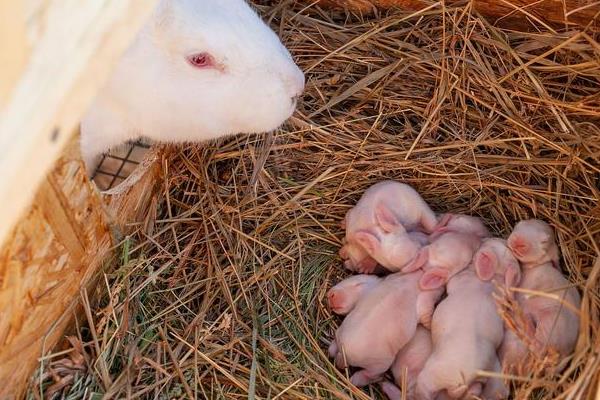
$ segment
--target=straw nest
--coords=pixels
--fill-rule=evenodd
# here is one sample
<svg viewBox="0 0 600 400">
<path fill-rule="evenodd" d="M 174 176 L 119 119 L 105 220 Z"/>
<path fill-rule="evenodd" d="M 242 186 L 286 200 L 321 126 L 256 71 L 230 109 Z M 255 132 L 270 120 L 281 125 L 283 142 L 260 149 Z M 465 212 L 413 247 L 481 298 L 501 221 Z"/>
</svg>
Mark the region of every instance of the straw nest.
<svg viewBox="0 0 600 400">
<path fill-rule="evenodd" d="M 142 221 L 131 224 L 131 234 L 119 245 L 119 257 L 109 264 L 94 293 L 83 295 L 85 311 L 67 345 L 46 358 L 31 382 L 29 398 L 171 398 L 365 399 L 382 396 L 375 385 L 360 391 L 349 384 L 347 371 L 336 370 L 326 355 L 326 347 L 340 321 L 325 307 L 326 290 L 347 275 L 337 255 L 343 233 L 339 221 L 367 187 L 387 177 L 413 184 L 436 211 L 463 212 L 481 216 L 496 234 L 505 237 L 517 220 L 529 217 L 543 218 L 555 227 L 563 257 L 562 268 L 583 294 L 581 329 L 576 352 L 560 377 L 544 376 L 534 364 L 523 376 L 511 376 L 514 398 L 583 399 L 594 397 L 600 366 L 599 348 L 600 310 L 598 243 L 600 228 L 600 44 L 591 32 L 540 31 L 524 33 L 497 30 L 472 13 L 470 7 L 436 8 L 413 14 L 394 12 L 368 20 L 353 15 L 335 15 L 292 2 L 259 6 L 306 72 L 309 86 L 297 113 L 283 129 L 273 135 L 233 137 L 207 146 L 167 147 L 160 150 L 161 180 Z"/>
</svg>

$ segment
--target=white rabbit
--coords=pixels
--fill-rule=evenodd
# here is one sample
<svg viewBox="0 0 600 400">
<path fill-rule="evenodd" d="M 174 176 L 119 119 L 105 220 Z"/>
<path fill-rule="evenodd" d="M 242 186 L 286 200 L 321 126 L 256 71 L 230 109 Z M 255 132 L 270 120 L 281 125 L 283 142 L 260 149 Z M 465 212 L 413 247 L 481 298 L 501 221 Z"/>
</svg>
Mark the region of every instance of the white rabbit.
<svg viewBox="0 0 600 400">
<path fill-rule="evenodd" d="M 160 0 L 156 9 L 132 45 L 123 56 L 106 85 L 100 92 L 82 121 L 81 128 L 82 155 L 89 171 L 93 169 L 102 153 L 129 140 L 145 137 L 162 142 L 197 142 L 238 133 L 260 133 L 275 130 L 294 112 L 297 99 L 304 91 L 305 77 L 277 36 L 243 0 Z"/>
</svg>

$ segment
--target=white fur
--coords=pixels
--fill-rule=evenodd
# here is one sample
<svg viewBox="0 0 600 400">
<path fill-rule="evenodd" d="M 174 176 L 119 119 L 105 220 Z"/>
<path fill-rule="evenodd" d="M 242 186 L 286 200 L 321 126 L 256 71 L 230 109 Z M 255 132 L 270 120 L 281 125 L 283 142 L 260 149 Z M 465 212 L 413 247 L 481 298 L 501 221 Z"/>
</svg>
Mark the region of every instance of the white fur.
<svg viewBox="0 0 600 400">
<path fill-rule="evenodd" d="M 118 64 L 113 74 L 96 99 L 82 122 L 81 133 L 82 155 L 89 169 L 100 154 L 119 144 L 143 136 L 161 142 L 198 142 L 238 133 L 260 133 L 275 130 L 294 112 L 297 98 L 304 89 L 304 76 L 276 35 L 259 17 L 244 0 L 160 0 L 155 12 Z M 187 62 L 186 55 L 208 51 L 223 69 L 196 69 Z"/>
</svg>

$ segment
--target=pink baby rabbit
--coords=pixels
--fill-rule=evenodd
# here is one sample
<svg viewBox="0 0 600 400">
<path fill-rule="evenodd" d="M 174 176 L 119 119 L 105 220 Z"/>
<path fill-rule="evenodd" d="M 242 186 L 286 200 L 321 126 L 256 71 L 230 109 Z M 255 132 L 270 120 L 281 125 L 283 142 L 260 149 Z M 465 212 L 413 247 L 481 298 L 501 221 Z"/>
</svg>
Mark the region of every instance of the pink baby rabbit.
<svg viewBox="0 0 600 400">
<path fill-rule="evenodd" d="M 539 220 L 526 220 L 518 223 L 508 239 L 508 244 L 517 259 L 522 263 L 523 275 L 520 287 L 527 290 L 549 294 L 555 298 L 527 293 L 517 293 L 517 300 L 528 321 L 526 331 L 530 336 L 532 350 L 540 356 L 550 349 L 557 352 L 563 358 L 571 354 L 577 341 L 579 330 L 579 316 L 575 310 L 579 310 L 581 300 L 578 292 L 562 274 L 558 268 L 559 251 L 554 238 L 554 230 L 546 223 Z M 500 352 L 503 367 L 511 372 L 517 370 L 528 357 L 529 348 L 511 331 L 507 331 Z"/>
<path fill-rule="evenodd" d="M 244 0 L 160 0 L 156 10 L 131 46 L 121 59 L 108 82 L 95 100 L 82 122 L 81 131 L 82 154 L 89 170 L 94 167 L 99 155 L 113 146 L 143 136 L 160 142 L 198 142 L 238 133 L 259 133 L 274 130 L 295 111 L 296 100 L 304 89 L 304 76 L 276 35 L 257 15 Z"/>
<path fill-rule="evenodd" d="M 433 315 L 432 330 L 433 351 L 417 380 L 416 396 L 425 400 L 434 399 L 440 391 L 446 390 L 451 397 L 458 398 L 466 395 L 481 396 L 486 379 L 476 376 L 479 370 L 498 371 L 500 365 L 496 351 L 502 342 L 504 331 L 503 321 L 499 315 L 493 294 L 496 284 L 513 286 L 519 282 L 519 265 L 506 246 L 505 241 L 498 239 L 486 239 L 473 258 L 473 263 L 466 269 L 451 278 L 447 285 L 447 296 L 437 307 Z M 507 388 L 500 382 L 489 382 L 487 393 L 490 399 L 503 399 L 508 395 Z"/>
<path fill-rule="evenodd" d="M 344 280 L 337 284 L 329 290 L 327 295 L 329 308 L 335 313 L 339 315 L 346 315 L 352 310 L 360 298 L 383 280 L 375 275 L 354 275 Z"/>
<path fill-rule="evenodd" d="M 391 366 L 398 353 L 414 336 L 419 321 L 432 318 L 426 313 L 431 313 L 436 302 L 442 294 L 444 290 L 420 291 L 418 284 L 419 280 L 424 273 L 420 270 L 409 273 L 395 273 L 389 275 L 373 288 L 360 297 L 353 309 L 346 317 L 337 331 L 329 350 L 329 355 L 335 358 L 336 365 L 340 368 L 350 366 L 363 368 L 352 375 L 351 382 L 357 386 L 363 386 L 378 380 Z"/>
<path fill-rule="evenodd" d="M 558 268 L 559 266 L 559 250 L 554 238 L 554 232 L 551 226 L 543 221 L 535 219 L 530 219 L 521 221 L 515 225 L 508 239 L 508 244 L 516 258 L 519 260 L 524 269 L 532 268 L 549 262 Z"/>
<path fill-rule="evenodd" d="M 481 243 L 481 239 L 474 235 L 466 233 L 452 232 L 448 232 L 442 234 L 429 244 L 421 249 L 416 259 L 410 264 L 406 268 L 410 270 L 417 268 L 425 267 L 425 271 L 420 281 L 420 288 L 427 290 L 442 287 L 450 278 L 468 266 Z"/>
<path fill-rule="evenodd" d="M 418 250 L 422 247 L 422 240 L 420 235 L 412 236 L 407 232 L 422 230 L 430 234 L 438 223 L 436 216 L 419 194 L 410 186 L 399 182 L 387 180 L 378 183 L 370 187 L 363 195 L 355 207 L 346 214 L 343 224 L 346 230 L 345 244 L 340 251 L 340 255 L 345 261 L 345 266 L 349 269 L 364 273 L 372 273 L 378 263 L 390 271 L 394 272 L 402 270 L 417 254 Z"/>
<path fill-rule="evenodd" d="M 417 377 L 431 354 L 433 349 L 432 345 L 431 332 L 419 324 L 413 337 L 400 351 L 397 355 L 391 368 L 391 371 L 394 378 L 395 384 L 387 381 L 381 383 L 382 389 L 390 400 L 402 400 L 402 393 L 400 389 L 404 372 L 406 369 L 406 398 L 410 400 L 414 399 L 414 389 Z"/>
<path fill-rule="evenodd" d="M 471 233 L 481 238 L 486 238 L 490 237 L 490 232 L 480 218 L 462 214 L 445 213 L 447 214 L 442 215 L 438 224 L 431 235 L 431 240 L 446 232 L 454 232 Z"/>
</svg>

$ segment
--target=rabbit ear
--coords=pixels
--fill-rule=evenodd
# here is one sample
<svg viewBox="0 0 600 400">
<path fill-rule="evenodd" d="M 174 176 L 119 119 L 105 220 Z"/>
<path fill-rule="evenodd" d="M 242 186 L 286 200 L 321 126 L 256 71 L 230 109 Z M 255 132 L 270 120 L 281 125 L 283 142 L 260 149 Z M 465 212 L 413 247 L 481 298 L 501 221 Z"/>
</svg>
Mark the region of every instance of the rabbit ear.
<svg viewBox="0 0 600 400">
<path fill-rule="evenodd" d="M 476 257 L 474 263 L 475 268 L 477 275 L 480 280 L 486 281 L 490 281 L 494 277 L 496 269 L 498 262 L 496 254 L 491 251 L 481 251 Z"/>
<path fill-rule="evenodd" d="M 549 252 L 550 256 L 550 260 L 553 266 L 558 270 L 560 270 L 560 263 L 559 259 L 560 259 L 558 246 L 555 244 L 551 246 L 551 250 Z"/>
<path fill-rule="evenodd" d="M 419 285 L 422 290 L 434 290 L 442 287 L 447 283 L 449 273 L 448 270 L 441 268 L 433 268 L 426 271 L 421 278 L 419 282 Z"/>
<path fill-rule="evenodd" d="M 430 235 L 430 239 L 435 239 L 444 233 L 448 232 L 449 228 L 447 227 L 448 223 L 452 220 L 453 216 L 453 214 L 449 213 L 445 213 L 440 218 L 438 223 L 433 230 Z"/>
<path fill-rule="evenodd" d="M 505 274 L 505 287 L 514 287 L 518 286 L 521 280 L 521 274 L 520 267 L 518 263 L 513 261 L 506 267 Z"/>
<path fill-rule="evenodd" d="M 443 226 L 435 229 L 429 236 L 430 240 L 434 240 L 436 239 L 443 234 L 450 231 L 450 230 L 447 226 Z"/>
<path fill-rule="evenodd" d="M 531 338 L 535 337 L 537 327 L 537 323 L 532 313 L 526 313 L 524 317 L 525 321 L 525 330 L 528 336 Z"/>
<path fill-rule="evenodd" d="M 446 227 L 450 221 L 453 217 L 453 214 L 449 213 L 446 213 L 442 215 L 436 227 L 436 229 Z"/>
<path fill-rule="evenodd" d="M 384 204 L 381 203 L 376 206 L 375 211 L 375 217 L 379 226 L 387 233 L 398 231 L 400 229 L 404 230 L 404 229 L 401 223 L 391 210 Z"/>
<path fill-rule="evenodd" d="M 418 253 L 414 260 L 413 260 L 403 268 L 402 267 L 402 272 L 408 273 L 413 272 L 423 267 L 427 263 L 429 256 L 428 246 L 424 246 L 426 247 L 421 248 Z"/>
<path fill-rule="evenodd" d="M 369 254 L 372 254 L 380 249 L 381 245 L 380 240 L 374 235 L 368 231 L 359 231 L 355 233 L 354 238 Z"/>
</svg>

